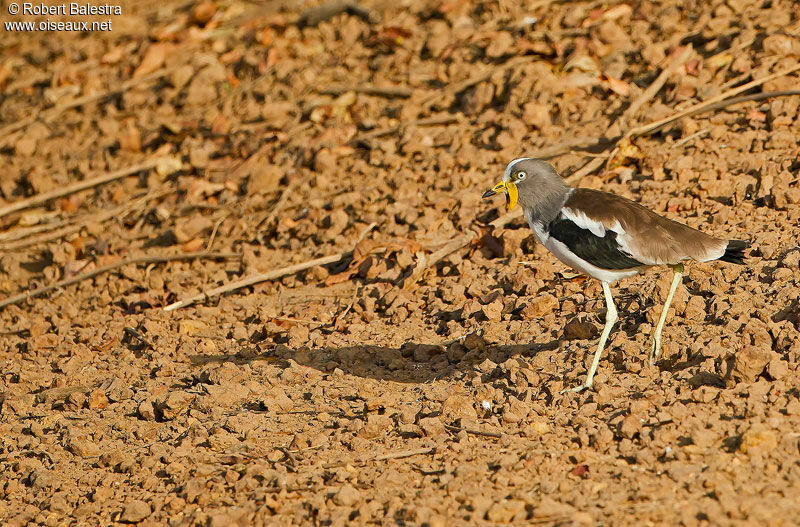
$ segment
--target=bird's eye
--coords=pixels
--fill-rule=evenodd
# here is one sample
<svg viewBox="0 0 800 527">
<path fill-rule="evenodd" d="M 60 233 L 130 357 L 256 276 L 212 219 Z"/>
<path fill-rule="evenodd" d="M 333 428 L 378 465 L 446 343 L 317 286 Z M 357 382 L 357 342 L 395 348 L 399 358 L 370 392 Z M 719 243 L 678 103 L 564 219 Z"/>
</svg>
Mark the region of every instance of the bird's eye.
<svg viewBox="0 0 800 527">
<path fill-rule="evenodd" d="M 526 172 L 522 171 L 521 171 L 517 173 L 516 178 L 519 182 L 520 181 L 525 179 L 527 175 Z"/>
</svg>

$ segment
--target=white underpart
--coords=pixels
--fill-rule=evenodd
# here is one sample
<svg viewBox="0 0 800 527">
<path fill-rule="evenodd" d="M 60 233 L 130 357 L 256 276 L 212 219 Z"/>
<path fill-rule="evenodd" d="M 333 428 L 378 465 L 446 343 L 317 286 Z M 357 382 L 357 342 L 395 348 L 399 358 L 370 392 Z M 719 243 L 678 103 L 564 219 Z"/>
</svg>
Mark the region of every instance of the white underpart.
<svg viewBox="0 0 800 527">
<path fill-rule="evenodd" d="M 503 180 L 504 182 L 508 182 L 511 176 L 513 166 L 517 163 L 526 160 L 534 158 L 518 158 L 511 161 L 507 166 L 504 173 Z"/>
<path fill-rule="evenodd" d="M 571 251 L 566 245 L 552 237 L 545 230 L 543 225 L 528 218 L 529 224 L 540 243 L 552 253 L 562 262 L 572 268 L 586 275 L 608 283 L 612 283 L 622 278 L 632 276 L 638 273 L 639 269 L 613 270 L 608 270 L 600 268 L 584 260 Z"/>
</svg>

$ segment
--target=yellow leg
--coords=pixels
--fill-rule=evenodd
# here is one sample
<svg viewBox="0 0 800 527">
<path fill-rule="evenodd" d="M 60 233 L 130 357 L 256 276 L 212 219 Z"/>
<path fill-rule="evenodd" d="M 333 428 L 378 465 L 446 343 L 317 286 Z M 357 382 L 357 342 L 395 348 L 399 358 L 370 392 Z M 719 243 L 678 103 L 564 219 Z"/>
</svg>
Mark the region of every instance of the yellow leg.
<svg viewBox="0 0 800 527">
<path fill-rule="evenodd" d="M 660 356 L 661 348 L 661 335 L 670 305 L 679 284 L 680 284 L 684 268 L 683 264 L 679 264 L 672 266 L 674 275 L 663 310 L 661 314 L 653 335 L 652 347 L 650 359 L 650 364 L 653 366 Z"/>
<path fill-rule="evenodd" d="M 606 343 L 612 328 L 618 317 L 618 313 L 616 309 L 608 283 L 601 282 L 605 297 L 607 309 L 605 325 L 599 341 L 597 349 L 595 353 L 594 358 L 588 373 L 587 378 L 584 384 L 575 388 L 565 389 L 561 393 L 569 391 L 580 392 L 591 387 L 593 382 L 593 378 L 595 374 Z"/>
</svg>

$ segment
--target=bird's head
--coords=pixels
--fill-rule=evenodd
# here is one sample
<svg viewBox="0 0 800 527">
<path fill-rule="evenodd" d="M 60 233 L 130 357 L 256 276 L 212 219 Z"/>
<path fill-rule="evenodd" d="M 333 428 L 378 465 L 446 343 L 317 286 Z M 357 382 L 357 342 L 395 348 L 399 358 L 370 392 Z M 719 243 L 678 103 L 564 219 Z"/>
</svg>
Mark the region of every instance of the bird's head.
<svg viewBox="0 0 800 527">
<path fill-rule="evenodd" d="M 514 160 L 507 165 L 502 181 L 484 193 L 481 198 L 486 198 L 504 191 L 508 210 L 514 209 L 518 201 L 523 208 L 534 208 L 546 196 L 550 195 L 554 190 L 563 191 L 569 188 L 560 176 L 550 164 L 542 160 L 531 158 L 522 158 Z"/>
</svg>

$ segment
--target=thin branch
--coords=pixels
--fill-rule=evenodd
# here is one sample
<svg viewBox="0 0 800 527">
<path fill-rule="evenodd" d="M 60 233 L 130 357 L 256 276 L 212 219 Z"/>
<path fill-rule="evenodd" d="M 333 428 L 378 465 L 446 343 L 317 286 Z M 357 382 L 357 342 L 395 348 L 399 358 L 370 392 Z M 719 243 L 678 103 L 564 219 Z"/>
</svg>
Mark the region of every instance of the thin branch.
<svg viewBox="0 0 800 527">
<path fill-rule="evenodd" d="M 642 92 L 637 99 L 633 101 L 629 107 L 625 111 L 622 116 L 623 122 L 627 122 L 634 118 L 640 108 L 654 97 L 661 90 L 668 79 L 679 67 L 687 62 L 692 55 L 693 49 L 691 45 L 689 45 L 676 52 L 666 68 L 664 68 L 655 81 Z"/>
<path fill-rule="evenodd" d="M 393 126 L 364 133 L 358 135 L 349 141 L 350 144 L 365 143 L 378 137 L 391 134 L 410 126 L 429 126 L 444 125 L 459 122 L 459 118 L 453 115 L 440 115 L 431 117 L 413 120 L 404 123 L 400 123 Z"/>
<path fill-rule="evenodd" d="M 390 98 L 398 97 L 401 98 L 408 98 L 412 96 L 413 90 L 407 87 L 401 86 L 377 86 L 372 84 L 348 85 L 332 84 L 318 89 L 318 92 L 323 94 L 340 95 L 349 92 L 353 92 Z"/>
<path fill-rule="evenodd" d="M 64 287 L 110 272 L 130 264 L 145 264 L 198 259 L 221 259 L 240 258 L 241 254 L 222 252 L 200 252 L 189 254 L 178 254 L 162 256 L 151 256 L 135 257 L 109 264 L 69 278 L 61 280 L 53 284 L 30 290 L 0 301 L 0 309 L 46 293 Z"/>
<path fill-rule="evenodd" d="M 428 455 L 436 453 L 436 448 L 420 448 L 414 449 L 401 451 L 385 454 L 372 458 L 373 461 L 381 461 L 395 459 L 400 459 L 414 456 L 419 455 Z"/>
<path fill-rule="evenodd" d="M 422 102 L 421 106 L 426 109 L 430 107 L 439 100 L 447 96 L 456 95 L 461 92 L 488 79 L 497 72 L 504 71 L 534 60 L 534 56 L 517 56 L 502 64 L 491 66 L 486 68 L 481 72 L 463 81 L 451 84 L 442 89 L 437 91 Z"/>
<path fill-rule="evenodd" d="M 678 141 L 671 145 L 671 148 L 677 148 L 687 143 L 696 138 L 706 134 L 711 130 L 708 129 L 703 129 L 693 134 Z"/>
<path fill-rule="evenodd" d="M 478 429 L 463 427 L 459 427 L 445 424 L 445 427 L 449 430 L 458 432 L 463 431 L 469 434 L 477 435 L 495 438 L 501 438 L 502 434 L 498 432 L 488 431 Z"/>
<path fill-rule="evenodd" d="M 172 72 L 173 68 L 164 68 L 142 77 L 128 80 L 124 82 L 116 88 L 101 93 L 88 95 L 74 99 L 64 104 L 41 110 L 28 117 L 22 119 L 8 125 L 0 129 L 0 137 L 4 138 L 14 132 L 31 124 L 41 117 L 49 120 L 53 119 L 65 111 L 80 106 L 99 101 L 104 99 L 124 92 L 136 86 L 165 76 Z"/>
<path fill-rule="evenodd" d="M 719 95 L 680 111 L 666 118 L 641 126 L 629 130 L 626 135 L 629 137 L 634 137 L 648 134 L 681 118 L 720 108 L 720 106 L 715 105 L 724 101 L 734 105 L 726 100 L 734 96 L 761 85 L 767 82 L 794 72 L 800 69 L 800 63 L 791 67 L 750 82 L 727 91 Z"/>
<path fill-rule="evenodd" d="M 369 23 L 375 23 L 379 20 L 377 14 L 365 8 L 355 1 L 347 0 L 330 0 L 320 5 L 304 10 L 300 15 L 297 23 L 298 27 L 315 26 L 322 22 L 326 21 L 337 15 L 345 12 L 359 17 Z"/>
<path fill-rule="evenodd" d="M 29 198 L 14 202 L 4 207 L 0 208 L 0 218 L 14 212 L 40 205 L 54 199 L 62 197 L 123 178 L 156 167 L 160 161 L 159 159 L 153 159 L 137 165 L 136 165 L 114 172 L 79 182 L 75 184 L 48 192 L 38 194 Z"/>
<path fill-rule="evenodd" d="M 164 311 L 172 311 L 180 308 L 189 306 L 199 301 L 263 282 L 273 280 L 305 270 L 316 266 L 329 264 L 337 262 L 351 255 L 352 251 L 348 251 L 323 257 L 313 260 L 272 271 L 255 275 L 215 288 L 176 302 L 165 307 Z"/>
<path fill-rule="evenodd" d="M 574 184 L 581 180 L 582 178 L 600 168 L 605 163 L 607 158 L 603 157 L 595 157 L 588 162 L 587 164 L 569 176 L 564 179 L 569 184 Z"/>
<path fill-rule="evenodd" d="M 81 230 L 91 223 L 102 223 L 113 218 L 121 218 L 130 211 L 144 205 L 151 200 L 160 198 L 173 190 L 162 190 L 164 191 L 150 193 L 131 202 L 107 211 L 97 211 L 83 215 L 75 220 L 72 224 L 59 228 L 65 221 L 53 227 L 57 229 L 38 236 L 29 236 L 46 229 L 31 230 L 14 237 L 15 231 L 9 231 L 3 239 L 14 240 L 4 243 L 0 243 L 0 251 L 7 251 L 19 250 L 34 245 L 59 239 Z"/>
</svg>

